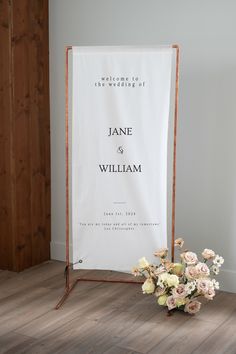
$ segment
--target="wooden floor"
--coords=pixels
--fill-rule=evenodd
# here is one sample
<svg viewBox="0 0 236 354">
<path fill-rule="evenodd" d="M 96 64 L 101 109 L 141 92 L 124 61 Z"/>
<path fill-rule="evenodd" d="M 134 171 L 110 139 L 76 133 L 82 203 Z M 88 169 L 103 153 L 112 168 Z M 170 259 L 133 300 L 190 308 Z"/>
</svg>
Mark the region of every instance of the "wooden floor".
<svg viewBox="0 0 236 354">
<path fill-rule="evenodd" d="M 88 354 L 92 353 L 97 354 L 103 353 L 110 354 L 136 354 L 140 353 L 157 354 L 164 353 L 195 354 L 206 353 L 211 354 L 236 353 L 236 294 L 219 292 L 214 301 L 204 304 L 202 311 L 197 315 L 193 317 L 183 313 L 176 313 L 168 318 L 164 309 L 156 305 L 154 297 L 142 295 L 139 285 L 79 282 L 65 304 L 59 311 L 53 309 L 63 292 L 64 281 L 63 276 L 64 263 L 51 261 L 18 274 L 0 270 L 0 353 L 16 354 L 23 353 L 37 354 L 39 353 Z M 111 272 L 85 271 L 80 273 L 84 276 L 115 278 L 121 275 Z M 78 276 L 78 272 L 74 272 L 73 277 Z"/>
</svg>

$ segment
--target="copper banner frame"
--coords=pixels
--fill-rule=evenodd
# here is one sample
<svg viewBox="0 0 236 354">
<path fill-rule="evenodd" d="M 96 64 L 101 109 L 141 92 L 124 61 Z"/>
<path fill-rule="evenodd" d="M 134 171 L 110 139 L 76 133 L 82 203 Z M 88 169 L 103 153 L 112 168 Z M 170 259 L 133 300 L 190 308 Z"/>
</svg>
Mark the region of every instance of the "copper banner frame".
<svg viewBox="0 0 236 354">
<path fill-rule="evenodd" d="M 81 281 L 119 283 L 138 284 L 142 284 L 144 281 L 132 281 L 119 279 L 111 280 L 106 279 L 80 278 L 75 279 L 70 285 L 70 270 L 69 247 L 69 228 L 70 224 L 69 209 L 69 121 L 68 98 L 68 83 L 69 77 L 68 68 L 69 70 L 68 59 L 69 51 L 72 50 L 72 46 L 66 46 L 65 81 L 65 141 L 66 163 L 66 259 L 65 278 L 66 276 L 65 285 L 65 289 L 64 294 L 54 309 L 59 309 L 63 305 L 70 293 L 78 282 Z M 174 129 L 173 148 L 172 185 L 172 217 L 171 240 L 171 257 L 172 263 L 174 260 L 174 250 L 175 228 L 176 202 L 176 152 L 177 134 L 178 112 L 179 81 L 179 64 L 180 50 L 178 45 L 174 43 L 171 47 L 176 50 L 176 59 L 175 82 L 175 97 L 174 120 L 174 124 L 173 131 Z"/>
</svg>

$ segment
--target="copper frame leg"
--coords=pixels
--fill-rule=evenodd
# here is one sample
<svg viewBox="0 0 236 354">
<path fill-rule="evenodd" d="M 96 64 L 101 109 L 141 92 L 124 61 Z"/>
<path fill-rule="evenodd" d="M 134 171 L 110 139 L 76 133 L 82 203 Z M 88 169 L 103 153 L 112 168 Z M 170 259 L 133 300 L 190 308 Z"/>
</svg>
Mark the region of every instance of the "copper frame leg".
<svg viewBox="0 0 236 354">
<path fill-rule="evenodd" d="M 60 309 L 60 308 L 64 303 L 67 299 L 71 292 L 74 288 L 78 282 L 82 281 L 89 282 L 111 283 L 116 283 L 135 284 L 143 284 L 143 281 L 119 280 L 121 279 L 113 280 L 104 279 L 82 278 L 77 278 L 72 284 L 66 287 L 65 290 L 64 294 L 59 301 L 55 307 L 56 310 Z"/>
</svg>

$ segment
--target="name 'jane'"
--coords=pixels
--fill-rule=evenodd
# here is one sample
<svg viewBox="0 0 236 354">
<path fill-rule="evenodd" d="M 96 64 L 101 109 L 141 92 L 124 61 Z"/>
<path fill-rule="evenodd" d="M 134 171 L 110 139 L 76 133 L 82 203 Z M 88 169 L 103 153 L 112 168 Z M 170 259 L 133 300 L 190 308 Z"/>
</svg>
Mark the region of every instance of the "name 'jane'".
<svg viewBox="0 0 236 354">
<path fill-rule="evenodd" d="M 108 136 L 128 135 L 131 136 L 132 134 L 132 127 L 125 127 L 123 128 L 109 128 Z"/>
</svg>

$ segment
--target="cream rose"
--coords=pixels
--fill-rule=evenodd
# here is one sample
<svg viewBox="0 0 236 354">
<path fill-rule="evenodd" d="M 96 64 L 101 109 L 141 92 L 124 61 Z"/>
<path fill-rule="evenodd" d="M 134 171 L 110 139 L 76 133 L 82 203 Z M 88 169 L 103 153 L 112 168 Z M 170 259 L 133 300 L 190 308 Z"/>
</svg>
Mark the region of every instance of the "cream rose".
<svg viewBox="0 0 236 354">
<path fill-rule="evenodd" d="M 143 284 L 142 286 L 142 290 L 144 294 L 150 294 L 154 293 L 155 289 L 155 285 L 152 280 L 153 279 L 148 278 Z"/>
<path fill-rule="evenodd" d="M 179 282 L 179 280 L 178 276 L 177 276 L 173 274 L 170 275 L 169 273 L 166 279 L 167 285 L 170 287 L 174 286 L 174 287 L 178 286 Z"/>
<path fill-rule="evenodd" d="M 181 257 L 186 264 L 189 265 L 195 265 L 198 261 L 197 255 L 193 252 L 188 251 L 183 253 L 182 252 Z"/>
<path fill-rule="evenodd" d="M 139 267 L 143 269 L 149 267 L 149 264 L 145 257 L 141 257 L 143 258 L 139 259 Z"/>
<path fill-rule="evenodd" d="M 160 282 L 165 282 L 169 274 L 166 272 L 164 272 L 160 274 L 158 278 L 158 280 L 162 281 Z"/>
<path fill-rule="evenodd" d="M 212 259 L 215 257 L 215 252 L 213 250 L 209 249 L 204 249 L 202 253 L 203 258 L 207 260 Z"/>
<path fill-rule="evenodd" d="M 182 275 L 184 267 L 183 264 L 179 263 L 174 263 L 172 267 L 172 270 L 173 274 L 180 276 Z"/>
<path fill-rule="evenodd" d="M 209 275 L 210 273 L 210 271 L 207 265 L 205 264 L 207 263 L 203 263 L 199 262 L 196 266 L 196 268 L 195 266 L 196 270 L 200 277 L 205 277 Z"/>
<path fill-rule="evenodd" d="M 201 307 L 201 303 L 198 301 L 194 300 L 189 302 L 185 305 L 184 311 L 190 313 L 188 314 L 193 314 L 197 313 L 200 309 Z"/>
<path fill-rule="evenodd" d="M 157 299 L 158 304 L 162 306 L 166 305 L 166 302 L 168 295 L 164 294 L 160 296 L 159 295 L 158 301 Z"/>
<path fill-rule="evenodd" d="M 176 301 L 176 306 L 179 307 L 185 305 L 187 300 L 185 299 L 187 298 L 177 298 Z"/>
</svg>

